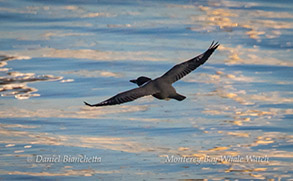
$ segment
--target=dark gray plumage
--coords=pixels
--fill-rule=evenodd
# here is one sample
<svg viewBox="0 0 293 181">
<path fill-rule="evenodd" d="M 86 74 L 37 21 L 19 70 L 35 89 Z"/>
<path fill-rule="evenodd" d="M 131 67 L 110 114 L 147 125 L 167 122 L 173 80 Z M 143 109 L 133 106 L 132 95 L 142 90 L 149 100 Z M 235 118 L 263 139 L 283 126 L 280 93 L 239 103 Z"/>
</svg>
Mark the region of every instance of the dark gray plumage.
<svg viewBox="0 0 293 181">
<path fill-rule="evenodd" d="M 179 101 L 183 101 L 186 97 L 177 93 L 175 89 L 172 85 L 173 83 L 182 78 L 201 65 L 206 62 L 211 55 L 219 45 L 217 41 L 217 43 L 212 42 L 212 43 L 207 51 L 191 59 L 180 64 L 176 65 L 163 75 L 160 77 L 153 80 L 147 77 L 142 76 L 134 80 L 129 81 L 136 84 L 140 87 L 120 93 L 106 100 L 96 104 L 89 104 L 85 101 L 84 103 L 89 106 L 103 106 L 120 104 L 132 101 L 141 97 L 151 95 L 158 99 L 175 99 Z"/>
</svg>

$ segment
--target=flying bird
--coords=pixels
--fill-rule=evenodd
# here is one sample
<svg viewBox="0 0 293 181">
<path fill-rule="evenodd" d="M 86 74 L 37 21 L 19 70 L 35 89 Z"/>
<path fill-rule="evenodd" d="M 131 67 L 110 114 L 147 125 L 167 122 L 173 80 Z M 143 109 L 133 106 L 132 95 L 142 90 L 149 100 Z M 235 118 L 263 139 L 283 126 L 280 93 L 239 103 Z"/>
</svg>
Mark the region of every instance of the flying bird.
<svg viewBox="0 0 293 181">
<path fill-rule="evenodd" d="M 171 99 L 175 99 L 182 102 L 186 97 L 177 93 L 175 89 L 172 84 L 185 76 L 194 70 L 198 67 L 206 62 L 213 52 L 217 49 L 220 44 L 213 41 L 209 48 L 203 53 L 193 58 L 182 63 L 176 65 L 163 75 L 153 80 L 150 78 L 143 76 L 141 76 L 134 80 L 130 80 L 130 82 L 137 84 L 139 87 L 118 94 L 106 100 L 96 104 L 91 104 L 84 102 L 87 106 L 102 106 L 115 105 L 124 103 L 132 101 L 141 97 L 151 95 L 158 99 L 164 99 L 166 100 Z"/>
</svg>

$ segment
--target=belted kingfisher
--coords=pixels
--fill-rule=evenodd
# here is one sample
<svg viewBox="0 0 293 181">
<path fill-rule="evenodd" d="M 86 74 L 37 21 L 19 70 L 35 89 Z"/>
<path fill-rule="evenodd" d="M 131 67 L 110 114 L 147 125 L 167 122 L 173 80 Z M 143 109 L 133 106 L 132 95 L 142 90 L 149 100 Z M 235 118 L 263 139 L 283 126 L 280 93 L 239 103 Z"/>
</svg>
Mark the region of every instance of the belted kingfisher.
<svg viewBox="0 0 293 181">
<path fill-rule="evenodd" d="M 158 99 L 175 99 L 182 102 L 186 97 L 177 93 L 175 89 L 172 85 L 175 82 L 188 74 L 207 61 L 213 52 L 217 49 L 220 44 L 213 41 L 208 50 L 201 54 L 189 60 L 182 63 L 176 65 L 163 75 L 153 80 L 150 78 L 143 76 L 139 77 L 134 80 L 130 80 L 130 82 L 137 84 L 139 87 L 118 94 L 106 100 L 96 104 L 91 104 L 84 102 L 87 106 L 104 106 L 120 104 L 132 101 L 141 97 L 151 95 Z"/>
</svg>

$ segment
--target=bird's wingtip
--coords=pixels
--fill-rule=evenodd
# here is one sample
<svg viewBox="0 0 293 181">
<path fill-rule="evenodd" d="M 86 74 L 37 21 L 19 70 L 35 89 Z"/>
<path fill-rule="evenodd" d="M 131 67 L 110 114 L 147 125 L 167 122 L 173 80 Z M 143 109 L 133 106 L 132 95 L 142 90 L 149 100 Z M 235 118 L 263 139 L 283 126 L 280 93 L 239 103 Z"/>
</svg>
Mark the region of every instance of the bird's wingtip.
<svg viewBox="0 0 293 181">
<path fill-rule="evenodd" d="M 88 106 L 92 107 L 92 105 L 84 101 L 84 104 Z"/>
<path fill-rule="evenodd" d="M 220 45 L 218 41 L 217 42 L 213 41 L 212 42 L 209 48 L 210 49 L 214 49 L 218 48 L 219 44 Z"/>
</svg>

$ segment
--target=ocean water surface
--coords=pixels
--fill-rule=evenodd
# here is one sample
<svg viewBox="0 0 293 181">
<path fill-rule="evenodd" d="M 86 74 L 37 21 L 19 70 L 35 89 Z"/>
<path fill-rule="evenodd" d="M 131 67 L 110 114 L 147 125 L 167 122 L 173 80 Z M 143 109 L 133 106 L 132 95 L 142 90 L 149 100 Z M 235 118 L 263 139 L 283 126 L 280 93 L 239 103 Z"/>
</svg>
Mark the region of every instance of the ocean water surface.
<svg viewBox="0 0 293 181">
<path fill-rule="evenodd" d="M 278 180 L 293 178 L 293 137 L 292 133 L 293 105 L 292 79 L 293 75 L 293 2 L 288 0 L 276 1 L 249 0 L 244 2 L 236 0 L 182 1 L 97 1 L 93 0 L 77 1 L 0 0 L 0 179 L 8 180 L 41 179 L 55 179 L 126 180 L 170 180 L 203 179 L 215 180 L 232 179 L 265 179 Z M 189 59 L 205 51 L 213 40 L 220 42 L 220 46 L 205 64 L 174 84 L 177 92 L 188 97 L 183 101 L 161 101 L 149 96 L 123 105 L 93 108 L 85 106 L 82 102 L 96 103 L 106 99 L 120 92 L 137 87 L 129 81 L 142 75 L 154 78 L 160 76 L 176 64 Z"/>
</svg>

